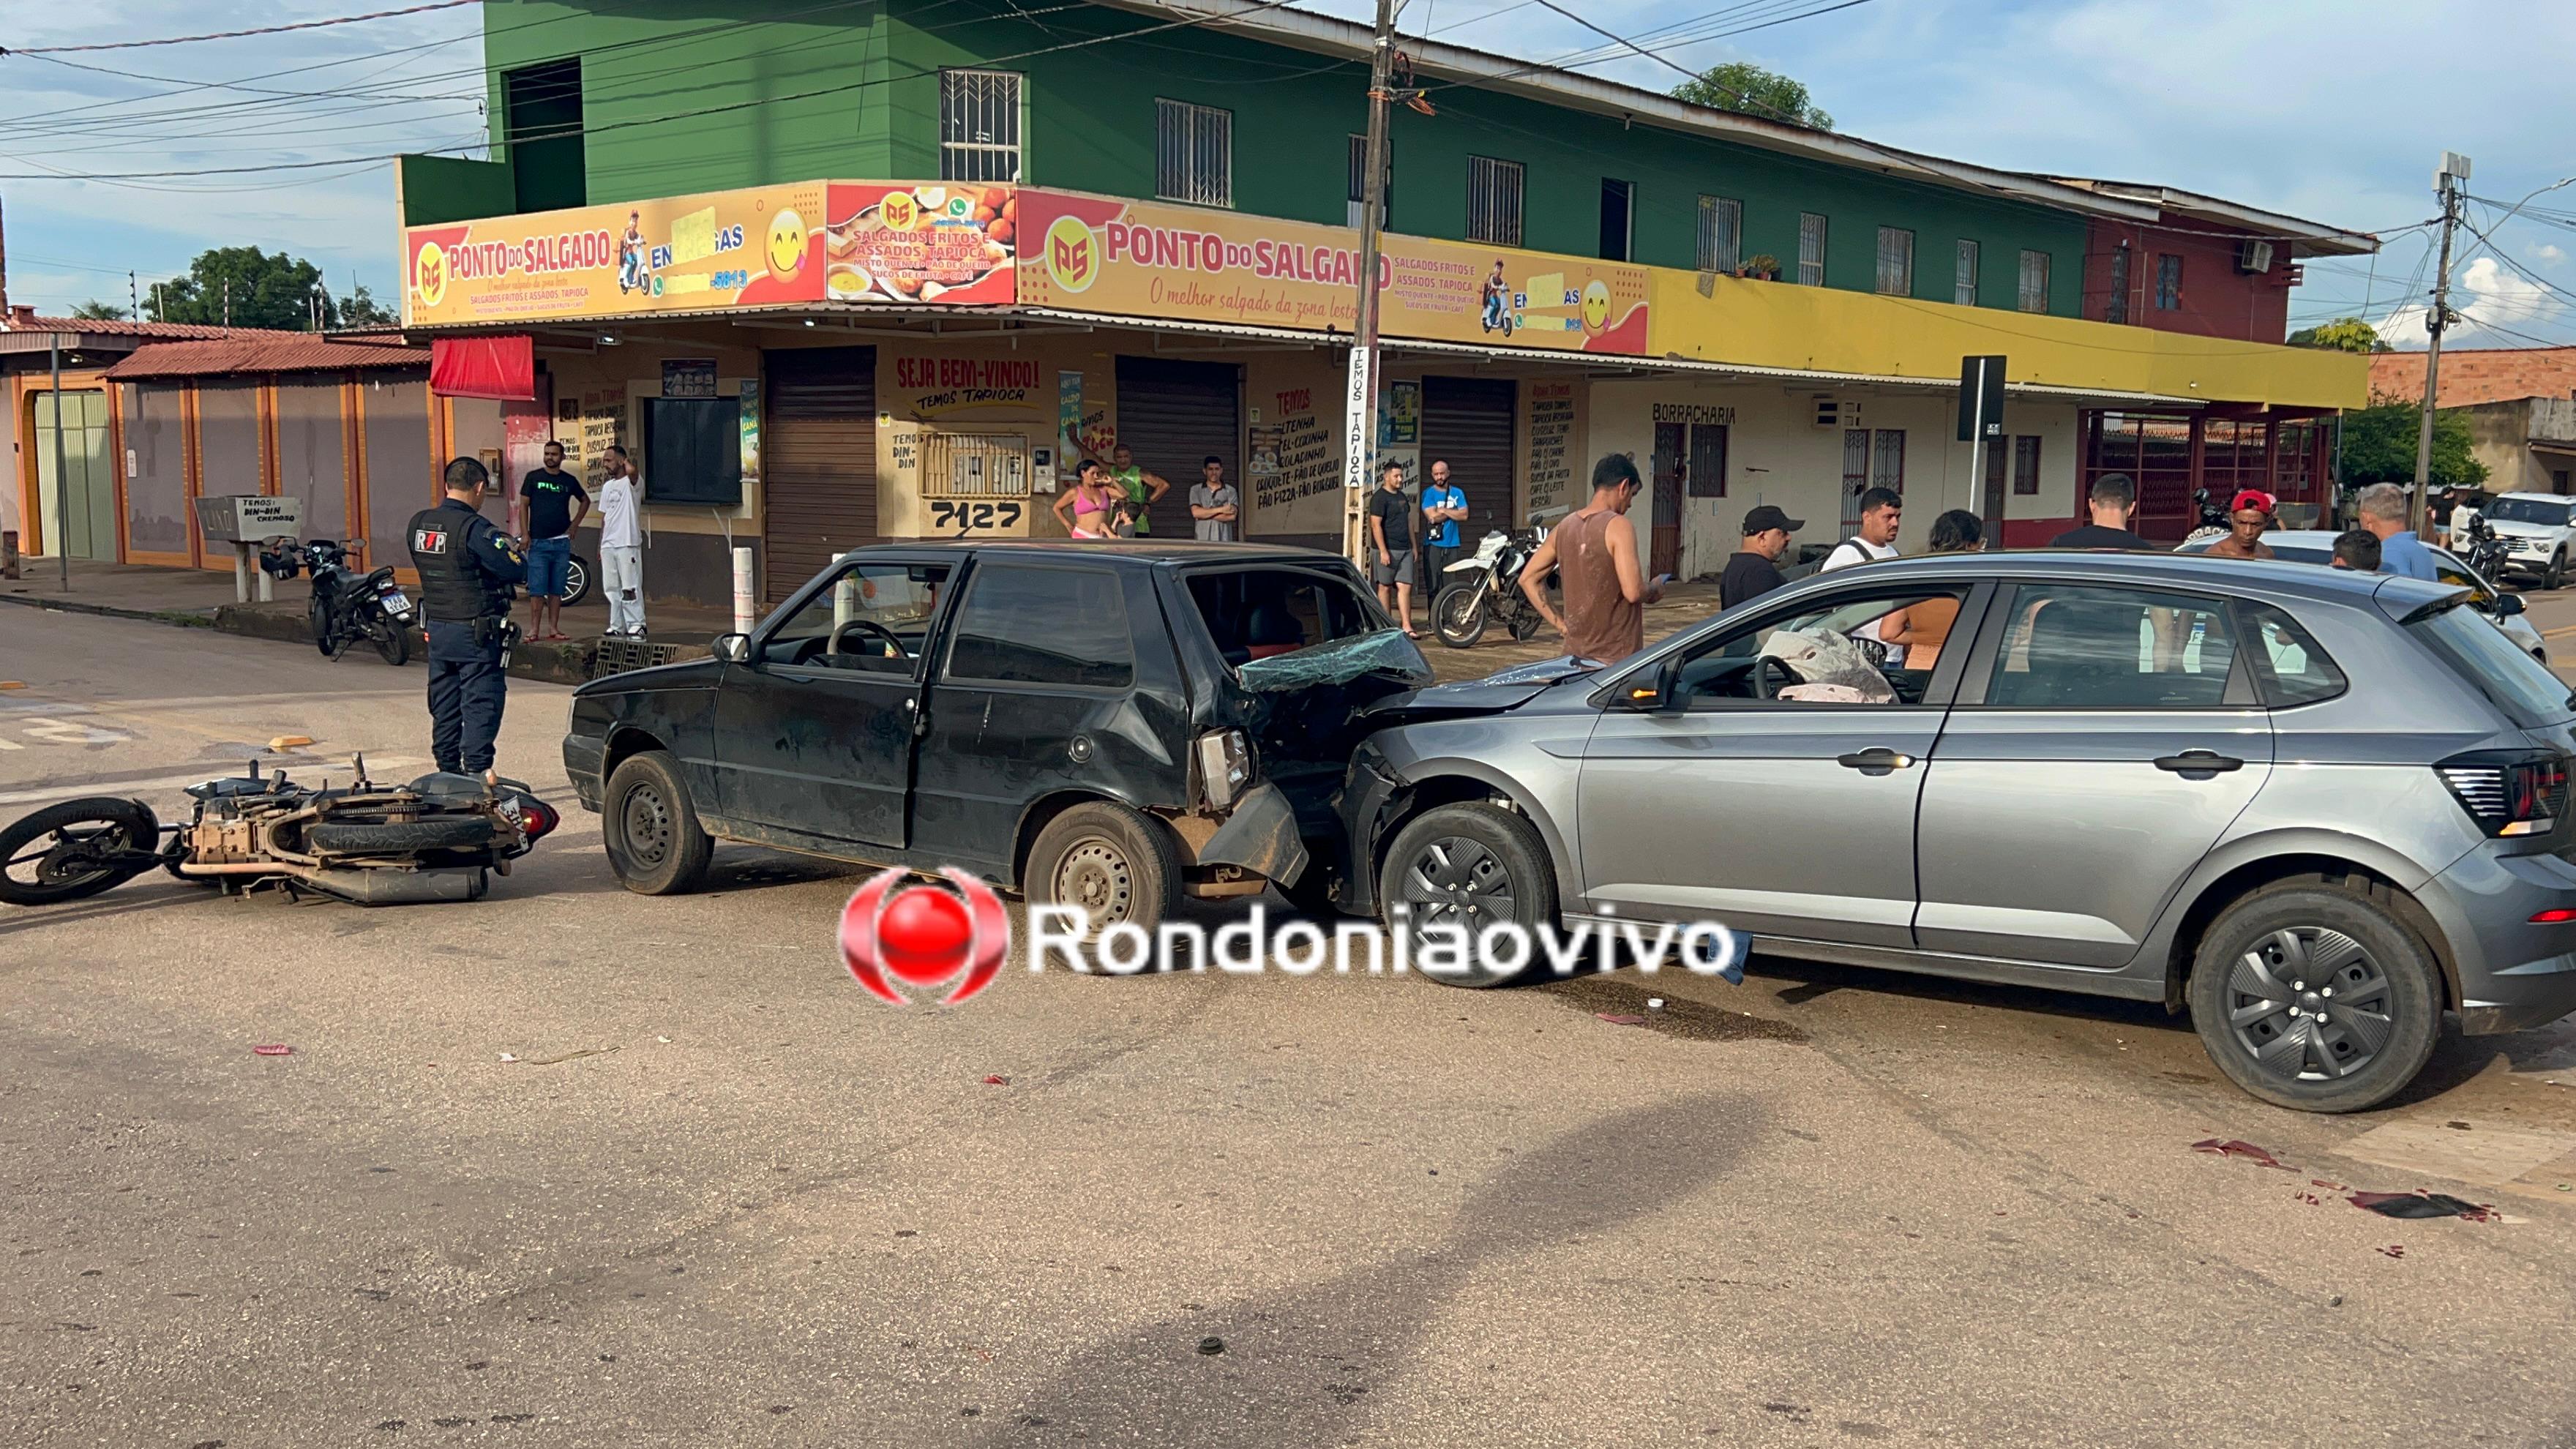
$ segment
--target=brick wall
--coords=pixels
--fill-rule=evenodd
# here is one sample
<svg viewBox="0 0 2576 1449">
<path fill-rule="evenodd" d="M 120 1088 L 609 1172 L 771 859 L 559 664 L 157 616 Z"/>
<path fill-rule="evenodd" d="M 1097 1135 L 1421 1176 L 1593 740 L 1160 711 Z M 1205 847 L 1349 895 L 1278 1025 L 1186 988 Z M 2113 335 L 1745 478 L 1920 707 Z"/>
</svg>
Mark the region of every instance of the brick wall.
<svg viewBox="0 0 2576 1449">
<path fill-rule="evenodd" d="M 2441 363 L 2439 406 L 2455 407 L 2530 397 L 2576 397 L 2576 347 L 2549 348 L 2445 350 Z M 2371 391 L 2374 398 L 2421 400 L 2427 353 L 2420 351 L 2380 354 L 2371 361 Z"/>
</svg>

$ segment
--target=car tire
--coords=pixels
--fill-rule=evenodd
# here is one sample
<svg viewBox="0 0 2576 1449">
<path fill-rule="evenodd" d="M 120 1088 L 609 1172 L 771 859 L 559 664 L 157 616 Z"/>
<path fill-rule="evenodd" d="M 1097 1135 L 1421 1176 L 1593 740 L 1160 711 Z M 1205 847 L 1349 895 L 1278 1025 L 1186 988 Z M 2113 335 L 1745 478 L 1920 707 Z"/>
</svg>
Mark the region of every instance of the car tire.
<svg viewBox="0 0 2576 1449">
<path fill-rule="evenodd" d="M 1051 819 L 1039 833 L 1030 850 L 1023 892 L 1030 906 L 1076 906 L 1089 913 L 1085 944 L 1096 941 L 1103 930 L 1123 919 L 1152 934 L 1176 907 L 1182 868 L 1169 827 L 1132 809 L 1106 801 L 1088 801 L 1068 808 Z"/>
<path fill-rule="evenodd" d="M 593 593 L 598 571 L 594 560 L 575 552 L 570 555 L 566 565 L 565 586 L 562 602 L 564 606 L 578 606 L 587 602 Z"/>
<path fill-rule="evenodd" d="M 2212 923 L 2199 944 L 2186 994 L 2193 1022 L 2213 1065 L 2247 1093 L 2277 1106 L 2319 1113 L 2350 1113 L 2378 1105 L 2408 1085 L 2428 1060 L 2439 1034 L 2444 995 L 2438 966 L 2426 944 L 2386 905 L 2382 887 L 2341 886 L 2303 879 L 2265 887 L 2231 904 Z"/>
<path fill-rule="evenodd" d="M 1486 801 L 1436 806 L 1401 827 L 1379 864 L 1379 902 L 1391 921 L 1398 903 L 1410 908 L 1408 927 L 1415 939 L 1415 969 L 1423 971 L 1422 932 L 1431 925 L 1457 924 L 1472 931 L 1506 920 L 1533 929 L 1555 926 L 1557 919 L 1556 877 L 1544 842 L 1525 817 Z M 1528 968 L 1491 970 L 1472 954 L 1464 971 L 1423 970 L 1424 974 L 1447 985 L 1472 988 L 1496 987 L 1528 974 Z"/>
<path fill-rule="evenodd" d="M 2552 553 L 2550 561 L 2541 578 L 2541 585 L 2544 589 L 2555 590 L 2562 587 L 2565 580 L 2566 556 L 2563 550 Z"/>
<path fill-rule="evenodd" d="M 127 850 L 150 851 L 158 847 L 160 831 L 156 815 L 139 800 L 111 797 L 87 797 L 55 804 L 31 813 L 0 830 L 0 863 L 35 855 L 30 847 L 51 836 L 62 830 L 91 827 L 115 836 L 100 843 Z M 0 903 L 22 906 L 44 906 L 96 896 L 150 869 L 150 863 L 138 866 L 119 865 L 67 875 L 46 875 L 43 861 L 35 861 L 36 870 L 23 876 L 4 864 L 0 864 Z"/>
<path fill-rule="evenodd" d="M 307 847 L 318 853 L 382 856 L 405 855 L 438 850 L 469 850 L 492 846 L 496 837 L 491 821 L 482 815 L 460 814 L 397 822 L 334 822 L 313 824 L 306 832 Z"/>
<path fill-rule="evenodd" d="M 682 894 L 696 890 L 704 881 L 714 844 L 700 823 L 674 755 L 654 749 L 629 756 L 613 769 L 602 792 L 601 810 L 604 847 L 614 873 L 629 890 L 646 895 Z"/>
</svg>

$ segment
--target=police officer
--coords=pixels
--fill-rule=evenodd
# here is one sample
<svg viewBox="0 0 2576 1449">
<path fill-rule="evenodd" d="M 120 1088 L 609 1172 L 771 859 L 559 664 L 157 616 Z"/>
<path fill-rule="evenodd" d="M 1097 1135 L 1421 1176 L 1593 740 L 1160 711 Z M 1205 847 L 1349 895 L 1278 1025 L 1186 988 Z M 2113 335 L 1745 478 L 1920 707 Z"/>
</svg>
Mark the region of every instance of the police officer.
<svg viewBox="0 0 2576 1449">
<path fill-rule="evenodd" d="M 432 747 L 437 769 L 448 773 L 492 775 L 495 740 L 503 712 L 512 586 L 525 578 L 525 558 L 515 543 L 478 511 L 491 477 L 482 462 L 461 456 L 449 462 L 444 473 L 445 500 L 411 518 L 408 535 L 413 562 L 421 580 L 429 649 L 428 701 L 433 720 Z"/>
</svg>

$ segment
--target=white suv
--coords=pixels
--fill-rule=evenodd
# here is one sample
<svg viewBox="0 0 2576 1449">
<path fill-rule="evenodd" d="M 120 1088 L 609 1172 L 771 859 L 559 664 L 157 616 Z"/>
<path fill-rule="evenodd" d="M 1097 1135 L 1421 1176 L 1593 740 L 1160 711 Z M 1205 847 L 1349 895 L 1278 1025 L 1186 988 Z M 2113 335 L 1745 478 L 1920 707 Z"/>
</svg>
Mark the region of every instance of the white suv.
<svg viewBox="0 0 2576 1449">
<path fill-rule="evenodd" d="M 2536 577 L 2544 588 L 2556 589 L 2564 583 L 2571 559 L 2576 559 L 2576 523 L 2571 523 L 2571 513 L 2576 511 L 2576 498 L 2548 493 L 2514 492 L 2496 496 L 2479 513 L 2505 544 L 2506 552 L 2499 571 L 2507 576 L 2524 575 Z"/>
</svg>

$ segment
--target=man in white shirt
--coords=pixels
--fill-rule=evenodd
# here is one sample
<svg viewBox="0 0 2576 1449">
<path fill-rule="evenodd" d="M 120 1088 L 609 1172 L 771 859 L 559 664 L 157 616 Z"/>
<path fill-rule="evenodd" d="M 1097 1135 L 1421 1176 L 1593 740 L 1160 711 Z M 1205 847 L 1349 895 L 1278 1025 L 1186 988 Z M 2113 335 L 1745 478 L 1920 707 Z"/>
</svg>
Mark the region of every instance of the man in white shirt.
<svg viewBox="0 0 2576 1449">
<path fill-rule="evenodd" d="M 1859 497 L 1860 519 L 1857 535 L 1838 544 L 1819 566 L 1818 572 L 1829 572 L 1899 555 L 1895 543 L 1901 520 L 1901 497 L 1891 489 L 1872 486 Z M 1879 635 L 1885 619 L 1867 622 L 1853 631 L 1854 637 L 1887 650 L 1887 667 L 1902 667 L 1904 647 L 1887 642 Z"/>
<path fill-rule="evenodd" d="M 600 567 L 609 610 L 608 637 L 642 639 L 646 632 L 642 585 L 642 550 L 650 538 L 640 509 L 640 483 L 625 447 L 611 444 L 604 455 L 607 478 L 599 490 L 598 502 L 601 519 Z"/>
</svg>

